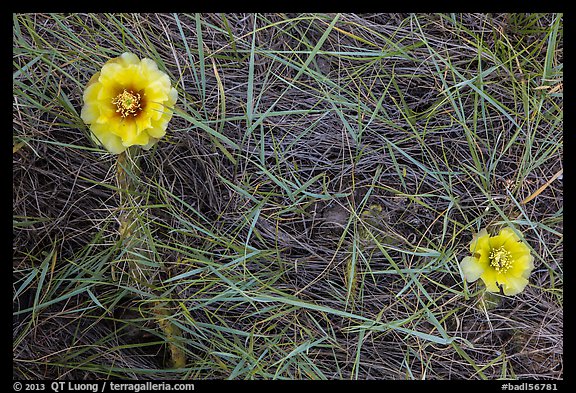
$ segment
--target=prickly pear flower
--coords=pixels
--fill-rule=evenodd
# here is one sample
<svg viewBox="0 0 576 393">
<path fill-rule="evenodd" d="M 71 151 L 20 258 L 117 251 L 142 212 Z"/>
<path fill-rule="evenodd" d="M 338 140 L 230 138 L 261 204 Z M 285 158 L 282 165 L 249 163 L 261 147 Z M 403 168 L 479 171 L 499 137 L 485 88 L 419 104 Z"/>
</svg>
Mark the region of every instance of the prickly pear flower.
<svg viewBox="0 0 576 393">
<path fill-rule="evenodd" d="M 480 278 L 485 285 L 488 292 L 500 293 L 500 285 L 505 295 L 515 295 L 523 291 L 527 284 L 529 276 L 534 267 L 533 263 L 534 259 L 527 244 L 522 241 L 511 228 L 504 228 L 495 236 L 490 236 L 485 228 L 474 236 L 470 244 L 470 251 L 473 255 L 464 257 L 460 264 L 461 269 L 465 279 L 469 282 L 473 282 Z"/>
<path fill-rule="evenodd" d="M 165 135 L 167 126 L 172 116 L 172 109 L 177 100 L 177 90 L 172 87 L 168 75 L 159 70 L 155 62 L 147 58 L 139 59 L 136 55 L 127 52 L 106 62 L 100 71 L 93 75 L 86 86 L 83 96 L 84 103 L 81 113 L 82 120 L 89 125 L 94 141 L 103 146 L 112 153 L 117 154 L 121 153 L 133 145 L 139 145 L 146 149 L 151 148 L 161 137 Z"/>
</svg>

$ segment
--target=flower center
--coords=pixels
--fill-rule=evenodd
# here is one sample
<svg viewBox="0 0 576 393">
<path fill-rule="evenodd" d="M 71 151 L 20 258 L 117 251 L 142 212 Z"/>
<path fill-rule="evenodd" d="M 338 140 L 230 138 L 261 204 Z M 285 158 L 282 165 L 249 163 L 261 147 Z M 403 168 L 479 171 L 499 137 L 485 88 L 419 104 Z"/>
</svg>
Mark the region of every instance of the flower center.
<svg viewBox="0 0 576 393">
<path fill-rule="evenodd" d="M 117 108 L 116 112 L 119 112 L 122 117 L 126 117 L 130 115 L 137 116 L 138 112 L 142 110 L 141 105 L 141 97 L 139 93 L 135 93 L 131 90 L 129 91 L 125 89 L 121 93 L 112 100 L 112 102 Z"/>
<path fill-rule="evenodd" d="M 490 265 L 495 268 L 496 271 L 500 273 L 506 273 L 512 264 L 512 257 L 511 253 L 504 248 L 504 245 L 498 248 L 492 249 L 489 255 Z"/>
</svg>

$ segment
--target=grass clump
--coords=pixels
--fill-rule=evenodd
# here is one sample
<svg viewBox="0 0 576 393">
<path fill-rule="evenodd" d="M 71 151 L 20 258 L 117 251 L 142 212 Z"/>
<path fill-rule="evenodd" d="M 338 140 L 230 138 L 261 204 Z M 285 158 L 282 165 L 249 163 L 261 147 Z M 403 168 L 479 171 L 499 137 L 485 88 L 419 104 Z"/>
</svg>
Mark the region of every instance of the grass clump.
<svg viewBox="0 0 576 393">
<path fill-rule="evenodd" d="M 563 135 L 563 15 L 553 14 L 17 14 L 13 15 L 13 302 L 13 377 L 23 379 L 210 379 L 563 379 Z M 114 182 L 114 158 L 93 144 L 80 116 L 82 91 L 90 76 L 109 59 L 126 51 L 154 59 L 177 87 L 179 100 L 166 137 L 140 158 L 138 220 L 146 246 L 146 288 L 123 278 L 131 272 L 118 230 L 117 214 L 121 195 Z M 486 226 L 513 225 L 523 233 L 534 252 L 536 266 L 527 289 L 515 298 L 486 294 L 480 284 L 467 285 L 458 267 L 474 232 Z M 173 353 L 185 353 L 185 367 L 172 367 Z M 174 330 L 157 328 L 158 317 Z"/>
</svg>

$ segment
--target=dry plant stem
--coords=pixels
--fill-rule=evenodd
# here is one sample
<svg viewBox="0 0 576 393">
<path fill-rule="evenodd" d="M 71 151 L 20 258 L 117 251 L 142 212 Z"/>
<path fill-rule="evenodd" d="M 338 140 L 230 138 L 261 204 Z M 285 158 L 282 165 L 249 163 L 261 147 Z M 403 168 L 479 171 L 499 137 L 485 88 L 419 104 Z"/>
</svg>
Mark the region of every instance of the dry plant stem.
<svg viewBox="0 0 576 393">
<path fill-rule="evenodd" d="M 119 235 L 128 264 L 131 279 L 140 286 L 146 288 L 152 292 L 156 291 L 155 286 L 149 280 L 151 275 L 146 275 L 146 267 L 139 263 L 137 255 L 151 256 L 152 254 L 148 248 L 139 218 L 143 213 L 137 188 L 137 181 L 139 173 L 138 158 L 134 149 L 130 148 L 118 155 L 116 171 L 116 179 L 120 198 L 119 221 Z M 169 366 L 175 368 L 183 368 L 186 363 L 186 356 L 183 350 L 173 342 L 181 335 L 181 330 L 170 320 L 170 310 L 165 303 L 159 301 L 151 307 L 156 321 L 166 338 L 170 351 L 171 358 Z"/>
<path fill-rule="evenodd" d="M 122 244 L 122 249 L 126 251 L 129 268 L 132 278 L 140 285 L 149 286 L 141 267 L 129 251 L 138 251 L 145 250 L 144 244 L 141 237 L 140 228 L 138 220 L 140 204 L 137 195 L 136 197 L 137 184 L 135 180 L 138 175 L 138 166 L 135 155 L 130 148 L 118 155 L 116 170 L 116 177 L 119 194 L 120 205 L 119 214 L 119 233 Z"/>
</svg>

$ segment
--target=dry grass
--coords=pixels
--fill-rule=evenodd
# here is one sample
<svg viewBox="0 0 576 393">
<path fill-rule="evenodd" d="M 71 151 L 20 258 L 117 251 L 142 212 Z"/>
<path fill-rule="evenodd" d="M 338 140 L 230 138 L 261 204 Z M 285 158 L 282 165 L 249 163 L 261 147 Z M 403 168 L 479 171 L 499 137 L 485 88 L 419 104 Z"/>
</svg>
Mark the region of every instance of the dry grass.
<svg viewBox="0 0 576 393">
<path fill-rule="evenodd" d="M 553 14 L 293 14 L 20 14 L 14 15 L 13 186 L 14 378 L 28 379 L 182 378 L 279 379 L 563 379 L 563 190 L 560 176 L 527 203 L 522 202 L 563 169 L 562 16 Z M 167 136 L 152 151 L 141 154 L 142 225 L 153 257 L 145 265 L 153 293 L 114 277 L 127 274 L 117 232 L 118 195 L 114 181 L 115 158 L 93 145 L 79 116 L 84 85 L 107 59 L 128 50 L 153 59 L 171 76 L 180 96 Z M 474 231 L 510 224 L 521 230 L 537 257 L 530 285 L 518 297 L 486 296 L 481 284 L 464 284 L 458 266 Z M 168 369 L 165 337 L 155 324 L 149 306 L 160 300 L 172 305 L 171 321 L 184 332 L 177 343 L 188 355 L 185 369 Z"/>
</svg>

